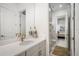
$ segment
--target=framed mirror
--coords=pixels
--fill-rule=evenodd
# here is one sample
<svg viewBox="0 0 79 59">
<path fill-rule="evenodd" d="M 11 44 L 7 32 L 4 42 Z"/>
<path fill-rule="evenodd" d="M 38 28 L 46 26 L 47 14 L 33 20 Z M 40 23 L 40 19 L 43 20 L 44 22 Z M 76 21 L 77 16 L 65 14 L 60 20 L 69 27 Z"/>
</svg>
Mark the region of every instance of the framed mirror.
<svg viewBox="0 0 79 59">
<path fill-rule="evenodd" d="M 20 34 L 26 37 L 26 9 L 22 11 L 20 13 Z"/>
</svg>

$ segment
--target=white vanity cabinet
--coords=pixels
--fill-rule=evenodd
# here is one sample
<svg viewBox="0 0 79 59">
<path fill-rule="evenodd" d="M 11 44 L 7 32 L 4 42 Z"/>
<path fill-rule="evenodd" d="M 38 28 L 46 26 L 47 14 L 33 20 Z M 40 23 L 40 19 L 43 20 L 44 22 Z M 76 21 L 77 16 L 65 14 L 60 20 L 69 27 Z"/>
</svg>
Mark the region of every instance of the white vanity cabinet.
<svg viewBox="0 0 79 59">
<path fill-rule="evenodd" d="M 23 52 L 17 55 L 18 56 L 25 56 L 26 54 L 26 52 Z"/>
<path fill-rule="evenodd" d="M 45 56 L 46 54 L 46 43 L 47 42 L 43 41 L 39 43 L 28 50 L 26 51 L 26 55 L 29 56 Z"/>
<path fill-rule="evenodd" d="M 24 52 L 23 52 L 17 56 L 45 56 L 46 54 L 46 44 L 45 40 L 33 46 Z"/>
</svg>

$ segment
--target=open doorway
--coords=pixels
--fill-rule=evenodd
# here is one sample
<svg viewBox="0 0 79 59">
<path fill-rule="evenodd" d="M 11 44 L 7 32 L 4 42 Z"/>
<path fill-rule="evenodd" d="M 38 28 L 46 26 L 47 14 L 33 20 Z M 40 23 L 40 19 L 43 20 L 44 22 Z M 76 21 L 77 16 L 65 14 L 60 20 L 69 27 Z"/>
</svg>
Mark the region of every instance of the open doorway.
<svg viewBox="0 0 79 59">
<path fill-rule="evenodd" d="M 50 55 L 64 56 L 66 56 L 70 55 L 70 25 L 71 11 L 71 7 L 70 3 L 49 3 L 49 45 L 50 53 L 49 51 Z"/>
</svg>

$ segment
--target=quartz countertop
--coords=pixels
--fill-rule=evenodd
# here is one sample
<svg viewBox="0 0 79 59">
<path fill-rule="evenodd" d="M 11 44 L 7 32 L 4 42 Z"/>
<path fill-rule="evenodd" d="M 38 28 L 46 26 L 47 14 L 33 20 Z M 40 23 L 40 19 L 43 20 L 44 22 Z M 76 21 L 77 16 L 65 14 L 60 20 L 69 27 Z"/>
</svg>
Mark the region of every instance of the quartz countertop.
<svg viewBox="0 0 79 59">
<path fill-rule="evenodd" d="M 26 51 L 33 46 L 34 46 L 39 43 L 45 40 L 44 38 L 27 38 L 29 39 L 25 39 L 25 41 L 33 41 L 33 43 L 22 45 L 20 45 L 20 41 L 17 41 L 6 45 L 0 46 L 0 56 L 15 56 L 21 53 Z"/>
</svg>

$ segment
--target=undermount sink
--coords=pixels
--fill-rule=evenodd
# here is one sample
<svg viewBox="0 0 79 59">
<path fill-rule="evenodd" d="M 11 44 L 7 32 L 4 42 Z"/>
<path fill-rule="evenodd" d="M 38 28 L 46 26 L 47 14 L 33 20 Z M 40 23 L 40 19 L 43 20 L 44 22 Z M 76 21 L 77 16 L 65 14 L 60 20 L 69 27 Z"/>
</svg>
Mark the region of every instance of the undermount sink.
<svg viewBox="0 0 79 59">
<path fill-rule="evenodd" d="M 8 44 L 10 44 L 16 42 L 16 40 L 12 39 L 14 40 L 9 39 L 8 40 L 4 40 L 0 41 L 0 46 L 4 46 Z"/>
<path fill-rule="evenodd" d="M 28 45 L 34 43 L 34 41 L 24 41 L 19 44 L 21 45 Z"/>
</svg>

